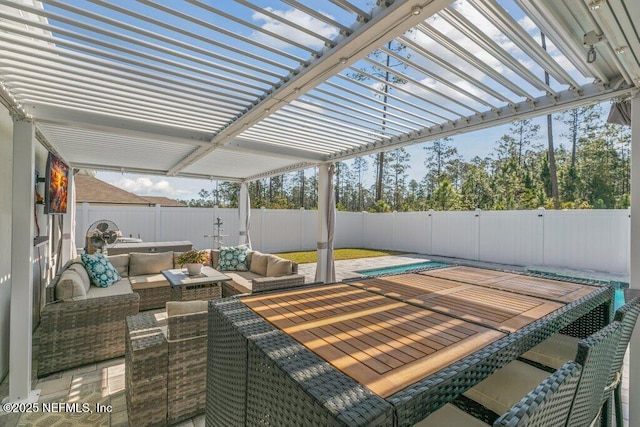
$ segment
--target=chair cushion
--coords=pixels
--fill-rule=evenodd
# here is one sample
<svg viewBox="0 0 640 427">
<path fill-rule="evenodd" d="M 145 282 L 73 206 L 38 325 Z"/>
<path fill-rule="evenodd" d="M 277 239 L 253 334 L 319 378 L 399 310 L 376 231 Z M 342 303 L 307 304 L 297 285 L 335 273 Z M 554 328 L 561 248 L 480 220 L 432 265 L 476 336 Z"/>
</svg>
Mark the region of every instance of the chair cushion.
<svg viewBox="0 0 640 427">
<path fill-rule="evenodd" d="M 253 251 L 253 252 L 249 266 L 249 271 L 263 276 L 267 276 L 267 264 L 269 259 L 269 255 L 262 253 L 258 251 Z"/>
<path fill-rule="evenodd" d="M 208 311 L 208 301 L 168 301 L 166 305 L 167 316 L 170 317 L 190 314 Z"/>
<path fill-rule="evenodd" d="M 447 404 L 430 415 L 425 419 L 415 424 L 414 427 L 437 427 L 448 426 L 455 427 L 459 426 L 470 427 L 485 427 L 489 426 L 473 416 L 468 414 L 459 408 L 452 404 Z"/>
<path fill-rule="evenodd" d="M 162 270 L 173 269 L 173 252 L 151 253 L 137 253 L 133 252 L 129 254 L 130 259 L 129 264 L 129 276 L 139 276 L 149 274 L 156 274 L 161 272 Z"/>
<path fill-rule="evenodd" d="M 251 292 L 252 288 L 252 279 L 257 278 L 265 277 L 255 273 L 249 272 L 225 272 L 225 275 L 231 278 L 231 282 L 224 282 L 232 286 L 236 289 L 241 293 Z M 233 286 L 238 285 L 240 286 Z"/>
<path fill-rule="evenodd" d="M 110 286 L 106 288 L 101 288 L 92 285 L 87 293 L 87 299 L 94 298 L 107 297 L 126 294 L 129 294 L 133 292 L 130 284 L 128 279 L 124 278 L 119 280 Z"/>
<path fill-rule="evenodd" d="M 128 277 L 129 273 L 128 268 L 129 270 L 129 254 L 122 254 L 118 255 L 107 256 L 107 258 L 116 269 L 121 277 Z"/>
<path fill-rule="evenodd" d="M 233 247 L 223 247 L 220 251 L 218 263 L 218 270 L 223 271 L 248 271 L 249 269 L 247 263 L 247 254 L 248 248 L 245 246 L 237 246 Z"/>
<path fill-rule="evenodd" d="M 577 353 L 579 338 L 572 337 L 567 335 L 559 334 L 555 334 L 521 356 L 524 358 L 542 364 L 555 369 L 558 369 L 567 361 L 575 359 Z"/>
<path fill-rule="evenodd" d="M 68 270 L 75 271 L 79 276 L 82 280 L 85 290 L 85 294 L 89 289 L 91 282 L 87 271 L 83 265 L 82 263 L 72 263 L 68 268 Z"/>
<path fill-rule="evenodd" d="M 164 287 L 169 287 L 170 285 L 166 278 L 161 274 L 147 274 L 149 275 L 133 276 L 129 277 L 129 279 L 131 286 L 134 291 L 142 289 L 150 289 Z"/>
<path fill-rule="evenodd" d="M 464 393 L 465 396 L 483 405 L 499 415 L 504 413 L 509 410 L 526 395 L 551 374 L 549 372 L 536 368 L 526 363 L 518 361 L 514 361 L 503 368 L 497 371 L 475 386 Z"/>
<path fill-rule="evenodd" d="M 55 294 L 56 300 L 62 300 L 64 301 L 85 299 L 87 291 L 82 279 L 75 270 L 67 269 L 61 273 L 55 289 Z"/>
<path fill-rule="evenodd" d="M 93 284 L 99 287 L 107 287 L 120 280 L 120 276 L 117 271 L 107 258 L 102 253 L 98 252 L 93 254 L 81 254 L 81 258 L 84 266 Z"/>
<path fill-rule="evenodd" d="M 292 273 L 292 261 L 280 258 L 274 255 L 269 255 L 267 264 L 266 275 L 268 277 L 277 277 L 289 275 Z"/>
</svg>

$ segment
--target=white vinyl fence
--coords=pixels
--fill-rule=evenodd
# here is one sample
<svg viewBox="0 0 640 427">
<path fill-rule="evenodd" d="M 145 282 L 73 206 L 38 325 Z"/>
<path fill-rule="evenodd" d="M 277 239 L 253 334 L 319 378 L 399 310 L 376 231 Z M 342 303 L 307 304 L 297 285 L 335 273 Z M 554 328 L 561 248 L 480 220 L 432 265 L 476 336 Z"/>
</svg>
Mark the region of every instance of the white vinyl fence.
<svg viewBox="0 0 640 427">
<path fill-rule="evenodd" d="M 630 233 L 630 210 L 587 210 L 549 211 L 541 209 L 524 211 L 485 211 L 445 212 L 437 211 L 381 214 L 344 212 L 337 212 L 334 244 L 335 248 L 352 247 L 394 250 L 526 266 L 539 265 L 589 269 L 618 273 L 629 273 Z M 224 244 L 232 245 L 238 242 L 238 209 L 151 207 L 104 207 L 85 203 L 77 207 L 76 244 L 83 248 L 85 232 L 94 221 L 107 218 L 117 224 L 125 236 L 139 237 L 145 241 L 165 241 L 188 240 L 194 243 L 195 248 L 215 247 L 213 238 L 203 236 L 215 234 L 214 223 L 217 217 L 222 217 Z M 317 211 L 251 209 L 250 234 L 253 248 L 265 252 L 312 250 L 316 247 Z"/>
</svg>

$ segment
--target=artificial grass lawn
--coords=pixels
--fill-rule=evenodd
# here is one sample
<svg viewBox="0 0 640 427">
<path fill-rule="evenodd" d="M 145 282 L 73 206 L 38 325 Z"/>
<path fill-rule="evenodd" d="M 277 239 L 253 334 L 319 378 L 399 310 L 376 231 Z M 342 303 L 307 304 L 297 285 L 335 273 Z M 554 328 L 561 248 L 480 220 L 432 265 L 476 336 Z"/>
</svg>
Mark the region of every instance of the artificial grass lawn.
<svg viewBox="0 0 640 427">
<path fill-rule="evenodd" d="M 394 255 L 401 254 L 405 252 L 393 251 L 375 250 L 352 248 L 345 248 L 341 249 L 334 249 L 334 260 L 343 260 Z M 308 263 L 313 263 L 317 262 L 317 251 L 303 251 L 299 252 L 295 252 L 279 253 L 275 255 L 290 260 L 299 264 Z"/>
</svg>

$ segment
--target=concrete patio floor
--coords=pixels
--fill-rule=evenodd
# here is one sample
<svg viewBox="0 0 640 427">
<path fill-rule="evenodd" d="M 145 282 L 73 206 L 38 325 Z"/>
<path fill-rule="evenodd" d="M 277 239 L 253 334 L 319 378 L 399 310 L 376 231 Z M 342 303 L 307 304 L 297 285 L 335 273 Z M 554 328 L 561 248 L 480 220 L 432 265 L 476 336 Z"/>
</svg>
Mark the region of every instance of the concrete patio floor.
<svg viewBox="0 0 640 427">
<path fill-rule="evenodd" d="M 93 408 L 96 404 L 111 405 L 111 412 L 78 414 L 72 412 L 17 414 L 6 414 L 0 411 L 0 427 L 13 427 L 17 426 L 32 427 L 41 426 L 62 427 L 71 425 L 81 427 L 103 426 L 108 427 L 122 427 L 129 426 L 126 408 L 124 370 L 124 357 L 121 357 L 53 374 L 40 379 L 34 379 L 33 389 L 41 389 L 40 402 L 87 403 Z M 525 271 L 524 267 L 500 264 L 486 263 L 443 257 L 434 257 L 418 254 L 404 254 L 399 255 L 336 261 L 336 281 L 359 276 L 357 271 L 367 269 L 410 264 L 427 260 L 517 271 Z M 623 407 L 625 427 L 629 425 L 628 418 L 629 410 L 628 385 L 629 357 L 628 352 L 625 358 L 623 382 Z M 315 264 L 301 264 L 298 272 L 305 275 L 307 284 L 315 281 Z M 205 427 L 204 415 L 198 416 L 174 425 L 181 427 Z M 0 400 L 9 394 L 8 375 L 0 385 Z M 34 358 L 37 353 L 38 330 L 35 331 L 33 348 Z"/>
</svg>

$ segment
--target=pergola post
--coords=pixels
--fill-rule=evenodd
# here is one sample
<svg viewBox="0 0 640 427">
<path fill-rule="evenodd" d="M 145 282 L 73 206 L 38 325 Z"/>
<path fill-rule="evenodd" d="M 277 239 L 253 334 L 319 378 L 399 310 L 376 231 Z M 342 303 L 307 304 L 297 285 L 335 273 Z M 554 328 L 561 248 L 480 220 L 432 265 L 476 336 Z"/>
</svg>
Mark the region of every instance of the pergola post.
<svg viewBox="0 0 640 427">
<path fill-rule="evenodd" d="M 240 186 L 238 198 L 239 226 L 239 239 L 238 243 L 241 245 L 245 244 L 251 247 L 251 242 L 249 233 L 250 225 L 250 209 L 249 182 L 243 181 Z"/>
<path fill-rule="evenodd" d="M 73 173 L 73 169 L 70 169 L 68 179 L 68 189 L 67 212 L 63 217 L 62 244 L 62 252 L 59 266 L 58 264 L 55 269 L 59 270 L 67 261 L 76 257 L 77 255 L 77 250 L 75 241 L 76 215 L 76 199 L 75 182 Z"/>
<path fill-rule="evenodd" d="M 640 95 L 636 95 L 631 101 L 631 201 L 630 248 L 630 289 L 640 289 Z M 640 370 L 633 368 L 640 365 L 640 332 L 637 327 L 631 338 L 630 347 L 629 392 L 629 427 L 640 427 Z"/>
<path fill-rule="evenodd" d="M 333 244 L 335 217 L 335 196 L 333 182 L 335 171 L 335 164 L 325 164 L 318 165 L 318 217 L 317 240 L 317 262 L 315 280 L 327 283 L 335 282 L 335 271 L 333 255 Z"/>
<path fill-rule="evenodd" d="M 12 209 L 11 265 L 10 338 L 9 369 L 9 391 L 8 402 L 36 402 L 39 396 L 39 391 L 31 391 L 32 367 L 32 316 L 33 294 L 33 251 L 34 221 L 33 217 L 35 189 L 35 126 L 30 120 L 14 120 L 13 133 Z"/>
</svg>

